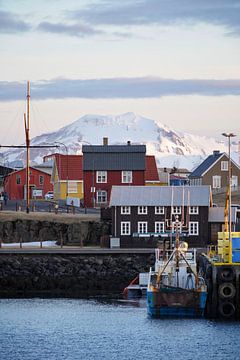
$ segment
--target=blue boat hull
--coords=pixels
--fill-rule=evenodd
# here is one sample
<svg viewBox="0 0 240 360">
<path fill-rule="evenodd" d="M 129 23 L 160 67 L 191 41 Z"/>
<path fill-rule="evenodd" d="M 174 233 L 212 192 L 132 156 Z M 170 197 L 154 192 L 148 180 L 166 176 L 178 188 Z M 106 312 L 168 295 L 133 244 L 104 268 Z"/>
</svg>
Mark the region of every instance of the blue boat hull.
<svg viewBox="0 0 240 360">
<path fill-rule="evenodd" d="M 147 304 L 148 314 L 152 317 L 203 317 L 205 309 L 207 297 L 207 292 L 205 291 L 198 292 L 193 290 L 185 291 L 187 290 L 182 291 L 180 290 L 168 292 L 159 290 L 158 292 L 154 291 L 147 291 Z"/>
</svg>

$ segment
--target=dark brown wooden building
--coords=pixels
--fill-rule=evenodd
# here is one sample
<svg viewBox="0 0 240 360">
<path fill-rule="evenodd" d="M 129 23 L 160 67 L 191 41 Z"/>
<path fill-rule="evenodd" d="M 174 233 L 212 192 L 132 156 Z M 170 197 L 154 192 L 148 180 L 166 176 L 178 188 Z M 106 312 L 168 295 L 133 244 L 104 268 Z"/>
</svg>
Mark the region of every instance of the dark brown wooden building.
<svg viewBox="0 0 240 360">
<path fill-rule="evenodd" d="M 112 210 L 112 238 L 119 238 L 121 247 L 155 247 L 158 241 L 166 238 L 173 239 L 175 236 L 175 226 L 176 216 L 180 220 L 181 224 L 180 230 L 182 238 L 187 238 L 186 240 L 191 247 L 205 247 L 208 243 L 208 220 L 209 208 L 212 204 L 212 199 L 210 186 L 175 186 L 177 187 L 169 186 L 156 187 L 148 186 L 135 186 L 129 187 L 117 186 L 113 186 L 110 202 L 110 206 Z"/>
</svg>

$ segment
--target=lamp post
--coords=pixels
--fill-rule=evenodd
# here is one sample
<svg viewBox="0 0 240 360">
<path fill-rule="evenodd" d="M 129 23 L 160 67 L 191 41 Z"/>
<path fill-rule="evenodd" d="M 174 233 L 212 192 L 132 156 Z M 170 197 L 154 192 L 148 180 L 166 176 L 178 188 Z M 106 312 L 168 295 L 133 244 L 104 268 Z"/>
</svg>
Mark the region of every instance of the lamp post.
<svg viewBox="0 0 240 360">
<path fill-rule="evenodd" d="M 228 138 L 228 178 L 229 196 L 229 206 L 228 213 L 229 231 L 229 263 L 232 263 L 232 240 L 231 236 L 232 230 L 232 220 L 231 197 L 231 179 L 232 175 L 231 162 L 231 138 L 235 137 L 236 135 L 232 133 L 222 133 L 223 136 L 227 138 Z"/>
<path fill-rule="evenodd" d="M 53 142 L 56 144 L 60 144 L 60 145 L 64 146 L 67 157 L 67 167 L 66 182 L 66 201 L 67 203 L 68 191 L 68 179 L 69 181 L 68 176 L 69 178 L 68 172 L 69 168 L 68 170 L 68 148 L 64 143 L 57 141 Z"/>
</svg>

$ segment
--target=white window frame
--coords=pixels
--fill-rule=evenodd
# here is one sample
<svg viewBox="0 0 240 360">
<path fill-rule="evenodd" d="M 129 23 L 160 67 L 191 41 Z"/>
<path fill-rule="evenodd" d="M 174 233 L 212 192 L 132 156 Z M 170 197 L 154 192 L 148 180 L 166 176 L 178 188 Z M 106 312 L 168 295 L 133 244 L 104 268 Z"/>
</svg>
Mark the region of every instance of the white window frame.
<svg viewBox="0 0 240 360">
<path fill-rule="evenodd" d="M 77 181 L 67 181 L 67 193 L 70 194 L 74 194 L 78 193 L 78 185 Z"/>
<path fill-rule="evenodd" d="M 39 175 L 39 185 L 44 185 L 44 179 L 45 181 L 44 175 Z M 41 180 L 42 178 L 42 182 Z"/>
<path fill-rule="evenodd" d="M 221 188 L 221 176 L 219 175 L 214 175 L 212 178 L 212 182 L 213 186 L 212 184 L 213 189 L 220 188 Z"/>
<path fill-rule="evenodd" d="M 189 224 L 189 235 L 191 235 L 198 236 L 199 234 L 199 222 L 195 221 L 190 221 Z"/>
<path fill-rule="evenodd" d="M 141 214 L 146 215 L 148 212 L 148 207 L 146 206 L 138 206 L 138 214 L 141 215 Z"/>
<path fill-rule="evenodd" d="M 164 233 L 165 231 L 165 224 L 164 222 L 156 221 L 155 224 L 155 233 Z"/>
<path fill-rule="evenodd" d="M 177 214 L 181 214 L 182 210 L 182 207 L 180 206 L 172 206 L 172 210 L 171 208 L 172 212 L 172 214 L 177 215 Z"/>
<path fill-rule="evenodd" d="M 142 221 L 138 222 L 138 233 L 141 234 L 146 234 L 148 231 L 148 222 L 146 221 Z"/>
<path fill-rule="evenodd" d="M 97 171 L 96 174 L 96 183 L 107 183 L 107 171 Z"/>
<path fill-rule="evenodd" d="M 199 213 L 199 207 L 197 206 L 190 206 L 189 209 L 189 214 L 194 215 L 198 215 Z"/>
<path fill-rule="evenodd" d="M 121 213 L 122 215 L 126 215 L 131 214 L 131 207 L 129 206 L 121 206 Z"/>
<path fill-rule="evenodd" d="M 232 175 L 231 182 L 231 186 L 233 187 L 237 187 L 238 185 L 238 176 L 236 175 Z"/>
<path fill-rule="evenodd" d="M 16 183 L 17 185 L 21 185 L 21 175 L 17 174 L 16 177 Z"/>
<path fill-rule="evenodd" d="M 176 233 L 176 222 L 172 222 L 172 227 L 171 231 L 172 233 Z M 182 233 L 182 223 L 178 222 L 178 232 L 181 233 Z"/>
<path fill-rule="evenodd" d="M 228 171 L 228 161 L 221 161 L 221 171 Z"/>
<path fill-rule="evenodd" d="M 155 206 L 155 214 L 164 214 L 165 211 L 164 206 Z"/>
<path fill-rule="evenodd" d="M 132 183 L 133 176 L 132 171 L 128 171 L 130 170 L 126 171 L 122 171 L 122 183 Z"/>
<path fill-rule="evenodd" d="M 131 235 L 131 222 L 129 221 L 125 222 L 127 221 L 123 221 L 122 223 L 121 221 L 121 235 L 123 236 L 127 235 Z"/>
<path fill-rule="evenodd" d="M 103 204 L 107 203 L 107 191 L 105 190 L 97 190 L 96 195 L 96 203 L 99 204 Z M 105 199 L 103 202 L 102 199 L 105 195 Z M 101 201 L 98 200 L 101 198 Z"/>
</svg>

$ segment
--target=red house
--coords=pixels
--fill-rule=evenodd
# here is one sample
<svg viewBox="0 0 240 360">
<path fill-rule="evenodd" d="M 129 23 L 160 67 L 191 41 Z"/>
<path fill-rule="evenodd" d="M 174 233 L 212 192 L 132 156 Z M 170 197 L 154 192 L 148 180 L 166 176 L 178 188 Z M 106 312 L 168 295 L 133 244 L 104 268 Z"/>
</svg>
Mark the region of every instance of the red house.
<svg viewBox="0 0 240 360">
<path fill-rule="evenodd" d="M 123 185 L 127 186 L 140 185 L 145 185 L 146 153 L 146 145 L 132 145 L 129 141 L 127 145 L 108 145 L 106 139 L 103 145 L 85 145 L 82 147 L 83 157 L 83 170 L 84 192 L 84 206 L 89 207 L 96 207 L 107 206 L 110 199 L 111 190 L 113 185 Z"/>
<path fill-rule="evenodd" d="M 21 200 L 26 199 L 26 169 L 20 169 L 22 170 L 15 171 L 11 173 L 5 177 L 4 189 L 7 193 L 10 200 Z M 47 192 L 53 190 L 53 186 L 50 182 L 51 178 L 51 175 L 47 173 L 34 168 L 30 166 L 30 198 L 42 199 Z"/>
</svg>

